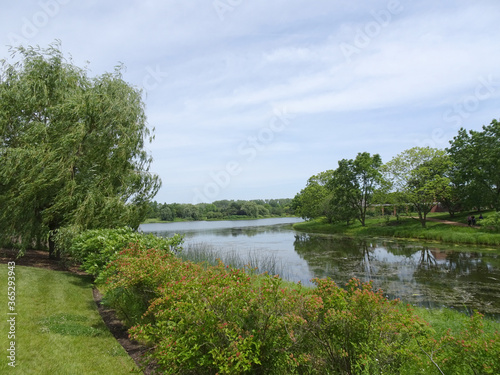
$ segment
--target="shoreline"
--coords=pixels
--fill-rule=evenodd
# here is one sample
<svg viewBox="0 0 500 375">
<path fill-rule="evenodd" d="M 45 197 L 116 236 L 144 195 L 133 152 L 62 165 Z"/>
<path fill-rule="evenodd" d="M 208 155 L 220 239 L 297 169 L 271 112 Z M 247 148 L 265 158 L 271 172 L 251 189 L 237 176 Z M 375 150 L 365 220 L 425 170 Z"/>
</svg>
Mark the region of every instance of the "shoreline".
<svg viewBox="0 0 500 375">
<path fill-rule="evenodd" d="M 348 226 L 344 223 L 337 223 L 333 224 L 327 223 L 326 218 L 320 218 L 300 223 L 293 224 L 293 229 L 299 232 L 337 235 L 355 238 L 376 238 L 399 239 L 413 241 L 439 243 L 453 245 L 468 245 L 492 247 L 492 250 L 496 250 L 500 251 L 500 233 L 490 231 L 480 226 L 471 226 L 465 225 L 460 221 L 442 219 L 443 214 L 427 218 L 426 228 L 422 227 L 419 221 L 407 216 L 397 219 L 393 217 L 377 218 L 371 218 L 366 220 L 366 226 L 362 227 L 359 221 Z M 459 215 L 455 220 L 462 220 Z"/>
<path fill-rule="evenodd" d="M 165 223 L 188 222 L 199 222 L 204 221 L 208 222 L 219 221 L 233 221 L 256 220 L 266 219 L 279 218 L 300 218 L 299 216 L 289 215 L 278 216 L 274 215 L 270 215 L 266 216 L 252 217 L 245 216 L 241 217 L 217 218 L 211 219 L 205 218 L 197 220 L 191 219 L 192 220 L 186 219 L 181 219 L 170 221 L 163 221 L 159 218 L 147 219 L 140 224 L 150 224 Z"/>
</svg>

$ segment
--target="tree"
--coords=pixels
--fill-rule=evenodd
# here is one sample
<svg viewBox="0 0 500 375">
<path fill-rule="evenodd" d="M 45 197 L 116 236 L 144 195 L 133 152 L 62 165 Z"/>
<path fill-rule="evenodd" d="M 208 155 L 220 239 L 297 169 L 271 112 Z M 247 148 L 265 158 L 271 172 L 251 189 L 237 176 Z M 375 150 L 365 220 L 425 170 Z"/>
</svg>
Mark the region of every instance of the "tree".
<svg viewBox="0 0 500 375">
<path fill-rule="evenodd" d="M 169 206 L 166 204 L 165 204 L 160 208 L 159 213 L 160 220 L 165 221 L 173 221 L 174 219 L 175 218 L 173 213 Z"/>
<path fill-rule="evenodd" d="M 332 177 L 333 171 L 329 170 L 329 171 L 322 172 L 309 178 L 305 188 L 293 198 L 291 206 L 299 216 L 305 219 L 310 219 L 323 216 L 327 216 L 328 221 L 331 222 L 331 216 L 327 214 L 329 211 L 330 193 L 325 185 L 327 184 Z"/>
<path fill-rule="evenodd" d="M 371 202 L 375 191 L 383 183 L 383 179 L 381 171 L 382 161 L 380 155 L 376 154 L 372 156 L 368 152 L 359 153 L 354 160 L 343 159 L 338 162 L 338 168 L 333 172 L 333 177 L 326 186 L 333 195 L 332 204 L 335 204 L 337 210 L 341 210 L 343 219 L 349 221 L 349 217 L 346 217 L 347 214 L 359 220 L 362 226 L 365 226 L 366 214 L 367 208 Z"/>
<path fill-rule="evenodd" d="M 438 201 L 450 195 L 450 180 L 447 176 L 451 167 L 451 163 L 445 151 L 427 147 L 416 147 L 404 151 L 395 157 L 385 165 L 385 169 L 390 176 L 387 180 L 392 180 L 394 192 L 406 203 L 412 204 L 419 215 L 419 220 L 424 228 L 426 225 L 426 219 L 427 215 Z"/>
<path fill-rule="evenodd" d="M 454 164 L 453 175 L 453 182 L 459 186 L 463 202 L 467 208 L 474 208 L 481 209 L 481 207 L 490 206 L 500 211 L 500 122 L 493 119 L 489 126 L 483 126 L 482 131 L 467 131 L 463 128 L 459 130 L 458 135 L 450 142 L 450 146 L 447 150 Z"/>
<path fill-rule="evenodd" d="M 0 74 L 0 186 L 0 233 L 2 237 L 19 240 L 22 251 L 36 242 L 48 243 L 50 256 L 56 258 L 55 237 L 65 230 L 79 230 L 104 227 L 108 228 L 126 225 L 137 227 L 147 214 L 148 202 L 156 193 L 160 186 L 159 177 L 149 172 L 151 158 L 144 149 L 145 141 L 151 141 L 140 90 L 133 88 L 122 79 L 122 66 L 116 67 L 114 72 L 91 78 L 86 69 L 80 69 L 65 59 L 56 43 L 46 49 L 20 47 L 11 50 L 13 59 L 20 56 L 20 60 L 12 64 L 2 59 Z"/>
<path fill-rule="evenodd" d="M 160 210 L 161 206 L 158 202 L 154 201 L 150 202 L 149 201 L 148 207 L 147 216 L 148 220 L 150 218 L 156 218 L 160 217 Z"/>
<path fill-rule="evenodd" d="M 256 218 L 259 216 L 259 206 L 256 202 L 252 201 L 246 201 L 241 205 L 240 209 L 240 213 L 247 216 L 251 217 Z"/>
</svg>

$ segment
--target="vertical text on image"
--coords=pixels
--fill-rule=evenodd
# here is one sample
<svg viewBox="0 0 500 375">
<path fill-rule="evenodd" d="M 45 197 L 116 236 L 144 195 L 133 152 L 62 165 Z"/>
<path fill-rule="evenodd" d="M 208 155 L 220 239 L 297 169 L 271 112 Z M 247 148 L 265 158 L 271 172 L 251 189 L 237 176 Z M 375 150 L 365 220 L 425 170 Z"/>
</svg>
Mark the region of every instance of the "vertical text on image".
<svg viewBox="0 0 500 375">
<path fill-rule="evenodd" d="M 16 314 L 17 316 L 16 307 L 16 285 L 15 262 L 8 262 L 7 269 L 8 269 L 7 276 L 8 274 L 7 285 L 8 309 L 7 316 L 8 330 L 7 336 L 9 348 L 7 350 L 8 354 L 7 357 L 9 366 L 14 367 L 16 366 Z"/>
</svg>

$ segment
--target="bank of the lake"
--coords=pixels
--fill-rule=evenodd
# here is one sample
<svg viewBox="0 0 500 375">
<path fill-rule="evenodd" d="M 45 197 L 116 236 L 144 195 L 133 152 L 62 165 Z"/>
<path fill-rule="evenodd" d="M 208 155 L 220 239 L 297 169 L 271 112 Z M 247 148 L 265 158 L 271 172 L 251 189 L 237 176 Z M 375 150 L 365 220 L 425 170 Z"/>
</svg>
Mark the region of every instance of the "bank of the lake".
<svg viewBox="0 0 500 375">
<path fill-rule="evenodd" d="M 217 259 L 236 267 L 242 267 L 248 264 L 262 272 L 268 271 L 290 281 L 312 286 L 311 279 L 329 277 L 341 286 L 354 277 L 364 281 L 373 281 L 375 288 L 380 288 L 391 298 L 399 298 L 415 306 L 466 308 L 500 316 L 499 286 L 496 280 L 500 280 L 500 248 L 469 245 L 455 245 L 385 238 L 361 237 L 299 232 L 292 230 L 292 225 L 303 220 L 282 218 L 241 221 L 197 221 L 178 223 L 144 224 L 140 226 L 141 231 L 167 237 L 177 233 L 184 237 L 182 256 L 191 260 L 214 261 L 217 265 Z"/>
<path fill-rule="evenodd" d="M 297 216 L 289 216 L 285 215 L 281 216 L 275 215 L 268 215 L 264 216 L 252 217 L 244 215 L 232 215 L 221 219 L 219 218 L 202 218 L 198 220 L 190 219 L 185 219 L 177 218 L 172 221 L 166 221 L 159 218 L 149 218 L 145 220 L 142 224 L 149 224 L 168 223 L 181 222 L 204 221 L 222 221 L 255 220 L 277 218 L 297 218 Z"/>
<path fill-rule="evenodd" d="M 325 218 L 321 218 L 309 221 L 294 224 L 293 228 L 298 231 L 312 233 L 335 234 L 352 237 L 382 237 L 410 239 L 421 241 L 435 241 L 453 244 L 487 245 L 496 247 L 500 246 L 500 233 L 493 232 L 483 227 L 473 227 L 454 225 L 443 221 L 449 221 L 459 224 L 465 222 L 463 215 L 459 215 L 453 218 L 446 214 L 436 214 L 428 216 L 429 218 L 442 221 L 427 221 L 425 229 L 417 219 L 407 216 L 400 216 L 398 220 L 395 216 L 380 217 L 367 219 L 364 227 L 358 222 L 347 225 L 343 223 L 330 224 Z"/>
</svg>

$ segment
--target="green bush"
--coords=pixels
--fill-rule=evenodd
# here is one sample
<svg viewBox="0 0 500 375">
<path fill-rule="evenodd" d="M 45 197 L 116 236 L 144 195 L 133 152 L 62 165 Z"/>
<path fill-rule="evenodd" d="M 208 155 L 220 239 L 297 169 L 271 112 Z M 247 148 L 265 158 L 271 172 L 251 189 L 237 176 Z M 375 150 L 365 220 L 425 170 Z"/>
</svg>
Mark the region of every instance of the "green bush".
<svg viewBox="0 0 500 375">
<path fill-rule="evenodd" d="M 442 326 L 434 328 L 416 315 L 413 309 L 397 300 L 390 301 L 384 297 L 382 291 L 373 291 L 372 284 L 353 279 L 342 288 L 329 279 L 315 279 L 316 288 L 303 287 L 299 284 L 286 283 L 277 276 L 257 275 L 253 270 L 232 268 L 220 262 L 215 266 L 184 261 L 170 252 L 153 248 L 149 249 L 136 244 L 120 252 L 101 274 L 100 278 L 106 299 L 132 327 L 129 331 L 131 338 L 151 346 L 150 357 L 161 373 L 171 374 L 433 374 L 441 371 L 447 374 L 487 374 L 500 373 L 500 334 L 489 327 L 485 329 L 482 315 L 476 314 L 470 318 L 458 314 L 462 321 L 454 322 L 453 330 L 445 330 Z"/>
<path fill-rule="evenodd" d="M 316 297 L 318 302 L 306 310 L 307 314 L 306 318 L 308 322 L 307 329 L 309 335 L 308 346 L 313 356 L 317 357 L 316 361 L 325 360 L 324 367 L 334 374 L 364 374 L 399 373 L 400 367 L 408 361 L 408 357 L 415 343 L 414 338 L 425 336 L 428 331 L 427 324 L 415 315 L 409 306 L 405 306 L 397 300 L 390 301 L 384 297 L 381 290 L 373 292 L 371 283 L 362 283 L 356 279 L 350 280 L 345 289 L 338 287 L 331 279 L 315 279 L 316 288 L 311 291 L 312 295 Z"/>
<path fill-rule="evenodd" d="M 166 238 L 158 237 L 152 234 L 145 234 L 134 231 L 130 228 L 124 227 L 116 229 L 98 229 L 85 231 L 75 236 L 72 240 L 68 252 L 71 257 L 82 265 L 83 270 L 97 277 L 104 269 L 109 262 L 116 258 L 119 252 L 127 247 L 131 244 L 137 244 L 141 249 L 154 248 L 169 252 L 178 252 L 182 249 L 181 245 L 183 241 L 182 236 L 176 235 L 170 238 Z"/>
<path fill-rule="evenodd" d="M 500 331 L 485 330 L 485 322 L 482 314 L 475 312 L 471 317 L 461 316 L 458 323 L 459 328 L 453 332 L 450 328 L 443 333 L 432 335 L 429 339 L 424 342 L 419 342 L 420 351 L 433 358 L 435 365 L 431 365 L 428 360 L 427 362 L 420 360 L 420 366 L 427 369 L 427 373 L 431 372 L 431 367 L 439 367 L 444 374 L 500 374 Z"/>
<path fill-rule="evenodd" d="M 480 221 L 481 226 L 488 228 L 496 232 L 500 232 L 500 212 L 492 212 L 489 216 Z"/>
<path fill-rule="evenodd" d="M 134 248 L 121 253 L 105 272 L 107 277 L 106 295 L 112 295 L 114 307 L 129 316 L 135 316 L 137 324 L 130 330 L 132 338 L 155 346 L 152 358 L 164 373 L 228 374 L 243 373 L 295 373 L 294 369 L 300 365 L 302 359 L 294 359 L 293 349 L 296 345 L 293 333 L 296 317 L 296 303 L 303 298 L 300 291 L 281 287 L 282 280 L 278 277 L 250 275 L 241 270 L 229 268 L 221 263 L 217 266 L 205 268 L 203 265 L 181 260 L 174 256 L 162 253 L 154 249 L 143 251 Z M 151 301 L 145 314 L 141 316 L 119 297 L 131 290 Z"/>
<path fill-rule="evenodd" d="M 162 373 L 181 374 L 363 374 L 438 373 L 438 367 L 455 374 L 486 373 L 498 371 L 499 333 L 481 333 L 482 317 L 464 318 L 466 327 L 458 332 L 437 332 L 408 306 L 398 301 L 388 301 L 380 291 L 374 291 L 370 283 L 362 283 L 354 278 L 342 289 L 329 279 L 315 280 L 316 288 L 307 288 L 297 284 L 286 284 L 278 276 L 256 275 L 249 270 L 235 269 L 224 265 L 210 266 L 184 261 L 169 253 L 154 249 L 144 249 L 134 246 L 121 252 L 102 274 L 105 281 L 105 296 L 133 327 L 129 331 L 131 337 L 152 346 L 151 357 Z"/>
</svg>

